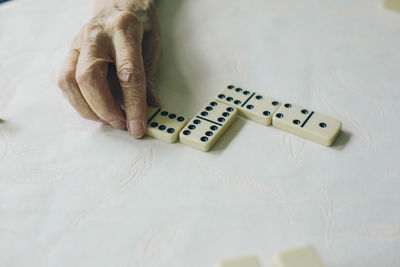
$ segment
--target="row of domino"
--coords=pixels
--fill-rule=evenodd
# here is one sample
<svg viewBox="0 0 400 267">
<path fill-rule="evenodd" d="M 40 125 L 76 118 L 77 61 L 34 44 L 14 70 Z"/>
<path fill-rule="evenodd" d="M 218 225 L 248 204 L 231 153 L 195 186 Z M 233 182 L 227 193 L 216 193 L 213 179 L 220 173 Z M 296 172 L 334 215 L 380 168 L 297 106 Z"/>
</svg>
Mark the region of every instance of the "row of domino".
<svg viewBox="0 0 400 267">
<path fill-rule="evenodd" d="M 256 93 L 242 88 L 229 85 L 217 96 L 216 100 L 211 101 L 204 106 L 200 112 L 195 115 L 193 119 L 189 122 L 182 116 L 177 115 L 160 108 L 148 107 L 149 116 L 147 134 L 156 138 L 172 143 L 177 141 L 178 137 L 182 143 L 193 147 L 202 151 L 209 151 L 214 144 L 233 122 L 238 114 L 243 117 L 254 121 L 263 125 L 272 125 L 275 127 L 326 146 L 331 146 L 339 133 L 341 129 L 341 122 L 334 119 L 311 110 L 291 103 L 285 103 L 282 105 L 280 101 Z"/>
</svg>

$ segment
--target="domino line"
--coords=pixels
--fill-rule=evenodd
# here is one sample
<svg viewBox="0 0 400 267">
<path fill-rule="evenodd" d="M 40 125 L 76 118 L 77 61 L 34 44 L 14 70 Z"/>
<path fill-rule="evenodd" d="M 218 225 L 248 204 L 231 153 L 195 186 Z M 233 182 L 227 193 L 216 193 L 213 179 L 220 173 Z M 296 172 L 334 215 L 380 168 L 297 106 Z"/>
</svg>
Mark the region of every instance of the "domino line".
<svg viewBox="0 0 400 267">
<path fill-rule="evenodd" d="M 255 94 L 255 92 L 253 92 L 253 94 L 240 106 L 243 107 L 251 100 L 251 97 L 252 99 Z"/>
<path fill-rule="evenodd" d="M 222 124 L 212 121 L 202 117 L 198 116 L 195 116 L 198 118 L 209 122 L 215 124 L 219 126 L 224 126 Z"/>
<path fill-rule="evenodd" d="M 308 117 L 303 123 L 301 126 L 303 128 L 310 118 L 313 116 L 314 112 L 313 110 L 310 115 Z"/>
<path fill-rule="evenodd" d="M 149 118 L 148 123 L 150 123 L 157 115 L 161 110 L 161 108 L 159 109 Z"/>
</svg>

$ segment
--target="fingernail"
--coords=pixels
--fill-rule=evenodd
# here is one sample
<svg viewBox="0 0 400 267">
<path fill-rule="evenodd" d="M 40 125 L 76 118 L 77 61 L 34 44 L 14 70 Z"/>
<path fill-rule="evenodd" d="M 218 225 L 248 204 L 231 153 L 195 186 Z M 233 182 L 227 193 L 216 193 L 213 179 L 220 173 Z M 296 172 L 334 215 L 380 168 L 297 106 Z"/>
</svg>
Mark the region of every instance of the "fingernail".
<svg viewBox="0 0 400 267">
<path fill-rule="evenodd" d="M 131 135 L 136 138 L 141 138 L 144 134 L 144 128 L 143 124 L 141 120 L 134 120 L 129 122 L 129 126 Z"/>
<path fill-rule="evenodd" d="M 126 124 L 125 121 L 113 121 L 115 122 L 110 122 L 110 126 L 111 125 L 116 128 L 123 130 L 127 129 L 126 128 Z"/>
</svg>

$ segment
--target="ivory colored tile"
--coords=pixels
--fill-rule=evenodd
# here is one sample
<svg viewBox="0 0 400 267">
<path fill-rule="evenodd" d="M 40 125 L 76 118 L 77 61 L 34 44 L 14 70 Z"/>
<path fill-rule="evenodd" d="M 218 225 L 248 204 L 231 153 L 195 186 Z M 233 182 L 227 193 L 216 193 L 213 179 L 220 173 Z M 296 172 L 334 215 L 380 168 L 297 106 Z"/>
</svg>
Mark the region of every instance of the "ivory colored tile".
<svg viewBox="0 0 400 267">
<path fill-rule="evenodd" d="M 239 111 L 239 115 L 250 120 L 254 121 L 263 125 L 271 125 L 272 121 L 272 117 L 280 105 L 279 101 L 257 93 L 252 91 L 231 85 L 229 85 L 223 89 L 217 97 L 217 100 L 226 104 L 236 107 Z"/>
<path fill-rule="evenodd" d="M 273 267 L 323 267 L 323 263 L 317 253 L 312 246 L 304 246 L 296 248 L 286 251 L 282 252 L 276 255 L 273 262 Z"/>
<path fill-rule="evenodd" d="M 173 113 L 161 108 L 157 108 L 148 106 L 148 127 L 146 131 L 146 134 L 155 138 L 171 143 L 173 143 L 177 141 L 179 134 L 182 129 L 187 123 L 187 119 L 183 116 Z"/>
<path fill-rule="evenodd" d="M 382 4 L 385 8 L 400 12 L 400 0 L 383 0 Z"/>
<path fill-rule="evenodd" d="M 186 126 L 179 135 L 181 143 L 188 145 L 205 152 L 210 150 L 212 147 L 223 134 L 236 118 L 238 113 L 237 109 L 223 103 L 215 101 L 212 101 L 205 105 L 202 109 Z"/>
<path fill-rule="evenodd" d="M 260 263 L 257 258 L 258 257 L 252 256 L 247 256 L 243 257 L 232 259 L 225 260 L 221 262 L 216 266 L 218 267 L 261 267 Z"/>
<path fill-rule="evenodd" d="M 340 121 L 318 113 L 306 108 L 290 103 L 284 103 L 276 112 L 272 120 L 273 126 L 280 129 L 318 143 L 327 146 L 331 146 L 340 132 L 342 125 Z"/>
</svg>

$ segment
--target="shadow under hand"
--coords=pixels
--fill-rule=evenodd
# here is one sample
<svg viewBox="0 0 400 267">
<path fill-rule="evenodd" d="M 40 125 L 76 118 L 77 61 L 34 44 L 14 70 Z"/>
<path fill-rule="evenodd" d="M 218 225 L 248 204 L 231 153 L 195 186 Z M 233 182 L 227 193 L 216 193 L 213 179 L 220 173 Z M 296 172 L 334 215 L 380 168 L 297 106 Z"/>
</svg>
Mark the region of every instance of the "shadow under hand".
<svg viewBox="0 0 400 267">
<path fill-rule="evenodd" d="M 179 60 L 178 50 L 183 40 L 180 40 L 177 32 L 181 26 L 178 19 L 184 0 L 172 0 L 164 1 L 158 1 L 157 5 L 159 12 L 159 16 L 161 27 L 161 31 L 163 47 L 163 55 L 159 65 L 159 68 L 157 80 L 157 89 L 156 91 L 160 98 L 163 106 L 169 107 L 173 107 L 176 112 L 184 112 L 191 109 L 192 101 L 188 101 L 188 97 L 190 89 L 183 75 Z"/>
<path fill-rule="evenodd" d="M 184 101 L 178 98 L 187 96 L 189 91 L 188 86 L 183 76 L 179 62 L 177 52 L 179 48 L 180 41 L 177 32 L 179 26 L 177 17 L 179 15 L 183 0 L 170 0 L 166 1 L 156 1 L 159 17 L 161 30 L 163 54 L 158 66 L 156 93 L 160 98 L 163 106 L 170 107 L 176 107 L 175 111 L 186 110 L 182 105 L 191 105 L 190 101 Z M 109 64 L 107 79 L 115 102 L 123 107 L 123 98 L 120 84 L 117 75 L 115 64 Z"/>
</svg>

